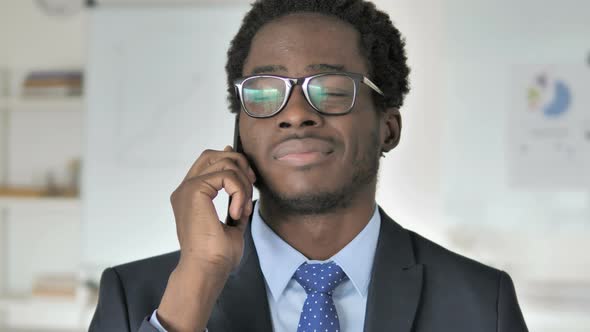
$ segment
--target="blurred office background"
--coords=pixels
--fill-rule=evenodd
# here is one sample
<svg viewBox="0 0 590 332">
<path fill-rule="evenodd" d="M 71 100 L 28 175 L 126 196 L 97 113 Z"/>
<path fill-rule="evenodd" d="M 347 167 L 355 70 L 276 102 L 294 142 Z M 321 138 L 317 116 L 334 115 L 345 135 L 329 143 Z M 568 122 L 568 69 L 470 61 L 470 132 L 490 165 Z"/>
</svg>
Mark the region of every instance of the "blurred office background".
<svg viewBox="0 0 590 332">
<path fill-rule="evenodd" d="M 106 267 L 178 249 L 169 196 L 202 150 L 231 144 L 233 122 L 225 101 L 224 65 L 226 48 L 248 6 L 248 0 L 205 1 L 95 0 L 93 7 L 76 0 L 1 0 L 0 13 L 0 331 L 85 331 L 94 309 L 99 273 Z M 375 0 L 376 5 L 387 12 L 406 38 L 413 86 L 403 109 L 403 142 L 382 163 L 378 201 L 396 221 L 453 250 L 511 273 L 529 329 L 536 332 L 590 331 L 590 141 L 590 2 L 579 0 L 470 1 L 466 0 L 415 1 L 407 0 Z M 227 197 L 215 201 L 222 213 Z"/>
</svg>

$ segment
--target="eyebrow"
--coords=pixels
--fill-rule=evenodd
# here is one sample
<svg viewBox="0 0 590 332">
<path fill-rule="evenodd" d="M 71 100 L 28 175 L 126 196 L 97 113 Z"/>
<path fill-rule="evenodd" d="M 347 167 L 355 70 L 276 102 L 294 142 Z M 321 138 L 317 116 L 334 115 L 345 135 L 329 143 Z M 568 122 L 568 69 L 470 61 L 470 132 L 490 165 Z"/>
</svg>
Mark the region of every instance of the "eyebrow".
<svg viewBox="0 0 590 332">
<path fill-rule="evenodd" d="M 287 72 L 287 68 L 281 65 L 266 65 L 264 66 L 260 66 L 256 67 L 252 70 L 252 74 L 269 73 L 275 73 L 281 71 Z"/>
<path fill-rule="evenodd" d="M 309 72 L 318 71 L 343 71 L 345 65 L 336 64 L 332 64 L 321 63 L 317 64 L 312 64 L 308 66 L 304 69 Z M 251 73 L 252 75 L 264 73 L 269 73 L 286 72 L 288 71 L 286 67 L 282 65 L 265 65 L 263 66 L 259 66 L 254 68 Z"/>
<path fill-rule="evenodd" d="M 306 67 L 306 71 L 341 71 L 344 69 L 344 65 L 336 64 L 329 64 L 321 63 L 319 64 L 312 64 Z"/>
</svg>

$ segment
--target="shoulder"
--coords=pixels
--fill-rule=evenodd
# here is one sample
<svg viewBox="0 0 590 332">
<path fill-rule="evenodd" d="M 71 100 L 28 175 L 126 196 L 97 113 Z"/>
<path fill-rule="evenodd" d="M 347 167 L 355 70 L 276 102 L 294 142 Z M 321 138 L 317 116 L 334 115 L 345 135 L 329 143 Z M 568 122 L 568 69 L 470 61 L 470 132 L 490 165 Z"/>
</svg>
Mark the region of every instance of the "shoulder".
<svg viewBox="0 0 590 332">
<path fill-rule="evenodd" d="M 134 284 L 136 288 L 139 285 L 149 285 L 153 286 L 161 284 L 165 285 L 171 272 L 172 272 L 178 263 L 180 255 L 180 251 L 178 251 L 168 253 L 122 264 L 110 268 L 117 276 L 123 285 Z"/>
<path fill-rule="evenodd" d="M 505 272 L 454 252 L 412 231 L 406 231 L 411 239 L 417 264 L 421 264 L 424 269 L 424 277 L 425 285 L 435 286 L 426 288 L 426 292 L 434 299 L 443 299 L 451 297 L 457 299 L 462 299 L 462 303 L 468 303 L 475 308 L 484 305 L 492 310 L 497 303 L 499 294 L 503 284 L 507 283 L 512 284 L 510 278 Z"/>
<path fill-rule="evenodd" d="M 158 271 L 165 272 L 171 272 L 177 265 L 180 255 L 180 251 L 176 251 L 167 253 L 134 261 L 112 267 L 118 273 L 123 275 L 132 274 L 143 274 L 149 272 L 154 272 Z"/>
<path fill-rule="evenodd" d="M 117 331 L 122 330 L 122 326 L 129 326 L 133 330 L 137 330 L 146 317 L 152 313 L 158 306 L 165 289 L 169 275 L 178 263 L 179 251 L 152 257 L 112 267 L 105 269 L 101 277 L 97 307 L 89 331 Z"/>
<path fill-rule="evenodd" d="M 437 285 L 432 289 L 443 290 L 442 293 L 452 294 L 455 290 L 467 294 L 476 294 L 494 298 L 501 282 L 508 275 L 498 269 L 487 265 L 450 250 L 398 224 L 383 211 L 381 211 L 382 219 L 381 232 L 386 240 L 395 244 L 383 247 L 387 250 L 397 250 L 397 253 L 388 253 L 388 255 L 402 255 L 405 266 L 419 265 L 423 268 L 426 285 Z"/>
<path fill-rule="evenodd" d="M 119 291 L 126 298 L 129 305 L 136 303 L 148 303 L 152 306 L 158 304 L 165 290 L 170 275 L 178 263 L 180 253 L 178 251 L 139 260 L 108 268 L 103 273 L 101 283 L 101 287 L 112 288 L 114 285 L 118 285 Z"/>
<path fill-rule="evenodd" d="M 381 246 L 383 250 L 388 251 L 384 256 L 389 258 L 391 257 L 402 256 L 401 260 L 405 267 L 418 264 L 423 266 L 427 274 L 433 274 L 443 277 L 447 276 L 450 277 L 462 276 L 468 278 L 498 280 L 501 271 L 448 249 L 426 238 L 421 235 L 398 224 L 381 209 L 380 210 L 382 223 L 381 224 L 380 237 L 385 245 Z"/>
<path fill-rule="evenodd" d="M 406 230 L 411 240 L 415 256 L 417 263 L 423 264 L 432 269 L 444 271 L 446 273 L 458 273 L 469 276 L 478 276 L 483 278 L 487 277 L 496 279 L 501 271 L 495 268 L 450 250 L 410 230 Z"/>
<path fill-rule="evenodd" d="M 407 231 L 412 240 L 417 263 L 424 267 L 424 302 L 422 308 L 424 313 L 433 315 L 442 308 L 446 308 L 447 319 L 452 316 L 459 320 L 462 315 L 479 318 L 479 322 L 489 320 L 486 326 L 497 326 L 497 331 L 527 331 L 526 326 L 518 302 L 513 282 L 510 276 L 505 272 L 449 250 L 411 231 Z"/>
</svg>

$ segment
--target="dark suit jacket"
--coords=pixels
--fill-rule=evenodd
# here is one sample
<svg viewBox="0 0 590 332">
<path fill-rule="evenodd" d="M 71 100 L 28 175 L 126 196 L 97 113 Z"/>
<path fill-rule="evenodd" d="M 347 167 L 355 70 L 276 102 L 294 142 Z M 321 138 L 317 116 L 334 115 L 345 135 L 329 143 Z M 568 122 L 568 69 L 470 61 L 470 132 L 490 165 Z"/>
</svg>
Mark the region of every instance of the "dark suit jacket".
<svg viewBox="0 0 590 332">
<path fill-rule="evenodd" d="M 424 332 L 439 331 L 462 332 L 518 332 L 527 331 L 517 300 L 512 280 L 505 272 L 494 269 L 449 251 L 422 237 L 401 227 L 380 210 L 382 221 L 369 289 L 364 331 L 369 332 L 393 331 L 398 332 Z M 146 320 L 158 306 L 170 275 L 179 260 L 179 251 L 106 269 L 101 278 L 99 300 L 89 332 L 136 331 L 157 332 Z M 245 232 L 245 246 L 243 258 L 238 268 L 230 275 L 208 322 L 209 332 L 250 331 L 272 331 L 272 326 L 264 279 L 259 264 L 258 256 L 248 227 Z"/>
</svg>

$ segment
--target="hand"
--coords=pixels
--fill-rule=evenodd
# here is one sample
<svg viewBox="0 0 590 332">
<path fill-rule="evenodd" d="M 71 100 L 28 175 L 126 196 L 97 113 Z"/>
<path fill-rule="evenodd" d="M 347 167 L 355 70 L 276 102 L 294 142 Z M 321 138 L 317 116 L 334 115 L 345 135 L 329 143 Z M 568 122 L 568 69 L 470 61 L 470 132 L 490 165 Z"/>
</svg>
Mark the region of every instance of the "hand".
<svg viewBox="0 0 590 332">
<path fill-rule="evenodd" d="M 244 155 L 233 151 L 231 147 L 227 147 L 222 151 L 207 150 L 203 152 L 193 165 L 180 185 L 171 195 L 171 199 L 181 251 L 180 260 L 176 268 L 171 275 L 158 312 L 158 318 L 168 330 L 188 330 L 202 329 L 208 318 L 216 300 L 232 270 L 239 264 L 243 251 L 243 234 L 252 210 L 252 200 L 253 184 L 256 180 L 255 175 Z M 212 201 L 223 188 L 231 198 L 229 212 L 232 218 L 237 221 L 236 226 L 227 226 L 221 222 Z"/>
<path fill-rule="evenodd" d="M 181 264 L 196 264 L 207 271 L 217 274 L 228 273 L 239 264 L 243 251 L 243 232 L 252 211 L 252 195 L 255 176 L 244 154 L 232 152 L 232 148 L 228 146 L 222 151 L 207 150 L 203 152 L 193 165 L 180 185 L 171 196 L 171 201 L 175 217 L 178 237 L 181 249 Z M 237 221 L 236 227 L 231 227 L 221 223 L 212 201 L 223 188 L 231 198 L 229 212 L 232 218 Z"/>
</svg>

